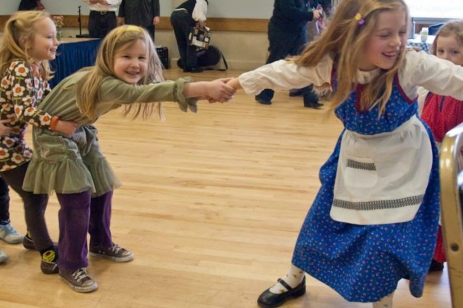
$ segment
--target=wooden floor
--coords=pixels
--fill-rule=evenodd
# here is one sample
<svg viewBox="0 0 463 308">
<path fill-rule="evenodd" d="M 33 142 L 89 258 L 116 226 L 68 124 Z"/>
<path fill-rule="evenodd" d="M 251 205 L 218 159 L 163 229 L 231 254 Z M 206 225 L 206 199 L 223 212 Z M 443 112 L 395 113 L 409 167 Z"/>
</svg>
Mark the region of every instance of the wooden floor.
<svg viewBox="0 0 463 308">
<path fill-rule="evenodd" d="M 124 186 L 114 194 L 113 205 L 112 231 L 114 241 L 135 253 L 135 259 L 131 263 L 120 264 L 90 258 L 89 274 L 99 283 L 99 290 L 89 294 L 80 294 L 73 291 L 56 276 L 46 276 L 40 272 L 38 253 L 1 242 L 0 247 L 11 257 L 7 263 L 0 265 L 0 307 L 34 307 L 143 308 L 254 308 L 258 295 L 287 272 L 298 231 L 319 187 L 318 170 L 330 154 L 341 130 L 341 123 L 333 116 L 327 117 L 325 111 L 303 108 L 302 98 L 289 98 L 286 92 L 277 94 L 271 106 L 260 105 L 240 91 L 233 102 L 222 104 L 199 103 L 199 113 L 183 113 L 172 103 L 165 103 L 166 123 L 154 118 L 145 122 L 123 119 L 117 110 L 102 117 L 97 124 L 102 148 Z M 410 295 L 407 281 L 401 281 L 395 295 L 395 308 L 451 308 L 447 272 L 430 274 L 422 298 L 416 299 Z M 307 295 L 290 302 L 284 307 L 327 308 L 350 308 L 371 307 L 371 304 L 348 303 L 335 292 L 317 280 L 307 276 Z M 46 216 L 53 239 L 58 239 L 57 200 L 52 195 Z M 12 194 L 11 213 L 13 224 L 18 230 L 25 231 L 22 206 L 16 195 Z M 215 71 L 193 75 L 196 80 L 239 75 L 236 71 L 221 72 Z M 177 69 L 166 70 L 167 79 L 174 79 L 181 74 Z"/>
</svg>

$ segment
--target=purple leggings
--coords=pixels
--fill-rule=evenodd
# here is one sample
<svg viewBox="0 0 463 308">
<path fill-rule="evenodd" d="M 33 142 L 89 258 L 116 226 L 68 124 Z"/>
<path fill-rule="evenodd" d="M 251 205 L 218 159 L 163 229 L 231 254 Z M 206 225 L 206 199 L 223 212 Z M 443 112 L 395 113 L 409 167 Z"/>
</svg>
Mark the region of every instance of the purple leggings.
<svg viewBox="0 0 463 308">
<path fill-rule="evenodd" d="M 90 190 L 85 192 L 72 194 L 56 194 L 60 204 L 59 217 L 59 228 L 60 232 L 59 239 L 59 253 L 58 264 L 59 268 L 70 271 L 74 271 L 80 268 L 88 266 L 88 255 L 87 233 L 90 234 L 90 246 L 112 247 L 112 240 L 110 228 L 112 191 L 98 197 L 92 198 Z"/>
</svg>

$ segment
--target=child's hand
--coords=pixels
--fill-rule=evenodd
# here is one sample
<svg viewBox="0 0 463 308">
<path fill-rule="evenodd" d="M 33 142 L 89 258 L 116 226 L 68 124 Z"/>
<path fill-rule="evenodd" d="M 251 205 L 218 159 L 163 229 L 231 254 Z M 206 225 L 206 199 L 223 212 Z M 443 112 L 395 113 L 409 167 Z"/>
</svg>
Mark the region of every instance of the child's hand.
<svg viewBox="0 0 463 308">
<path fill-rule="evenodd" d="M 0 136 L 5 137 L 5 136 L 9 136 L 11 134 L 12 130 L 11 128 L 4 125 L 5 124 L 10 123 L 10 120 L 8 119 L 3 119 L 5 120 L 0 120 Z"/>
<path fill-rule="evenodd" d="M 73 121 L 64 121 L 58 120 L 57 125 L 56 123 L 55 131 L 61 132 L 62 133 L 69 137 L 72 136 L 78 126 L 78 123 Z"/>
<path fill-rule="evenodd" d="M 223 79 L 218 79 L 213 81 L 207 82 L 206 89 L 206 93 L 205 97 L 211 102 L 227 102 L 232 99 L 236 91 L 234 88 L 226 84 L 229 80 L 229 78 L 225 78 Z"/>
<path fill-rule="evenodd" d="M 232 77 L 228 77 L 226 78 L 222 78 L 216 79 L 220 81 L 221 81 L 226 84 L 231 80 L 234 78 Z M 210 97 L 206 97 L 205 100 L 206 98 L 209 102 L 210 103 L 215 103 L 218 101 Z M 233 96 L 232 97 L 233 99 Z"/>
</svg>

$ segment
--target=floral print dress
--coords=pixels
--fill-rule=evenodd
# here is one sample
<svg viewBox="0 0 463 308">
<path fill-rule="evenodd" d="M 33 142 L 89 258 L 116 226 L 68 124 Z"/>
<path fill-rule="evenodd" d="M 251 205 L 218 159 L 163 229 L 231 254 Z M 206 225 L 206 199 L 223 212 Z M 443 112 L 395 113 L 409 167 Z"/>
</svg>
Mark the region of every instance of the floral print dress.
<svg viewBox="0 0 463 308">
<path fill-rule="evenodd" d="M 51 124 L 51 116 L 47 113 L 39 110 L 35 107 L 50 90 L 48 82 L 39 75 L 36 68 L 23 60 L 18 59 L 11 62 L 2 75 L 0 83 L 0 120 L 10 119 L 10 123 L 3 124 L 13 129 L 9 136 L 0 136 L 0 172 L 13 169 L 29 161 L 32 155 L 32 151 L 25 142 L 24 136 L 28 123 L 38 127 L 49 128 Z"/>
</svg>

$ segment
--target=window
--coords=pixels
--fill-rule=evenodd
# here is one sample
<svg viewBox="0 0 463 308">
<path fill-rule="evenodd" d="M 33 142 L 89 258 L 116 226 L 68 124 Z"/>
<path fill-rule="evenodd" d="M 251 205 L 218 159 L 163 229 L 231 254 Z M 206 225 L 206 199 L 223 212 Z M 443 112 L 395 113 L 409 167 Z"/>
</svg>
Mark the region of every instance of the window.
<svg viewBox="0 0 463 308">
<path fill-rule="evenodd" d="M 438 19 L 442 20 L 453 19 L 463 19 L 463 1 L 459 0 L 442 0 L 438 1 L 432 0 L 405 0 L 405 1 L 409 7 L 411 17 L 415 18 L 424 19 L 428 18 L 431 19 Z"/>
</svg>

